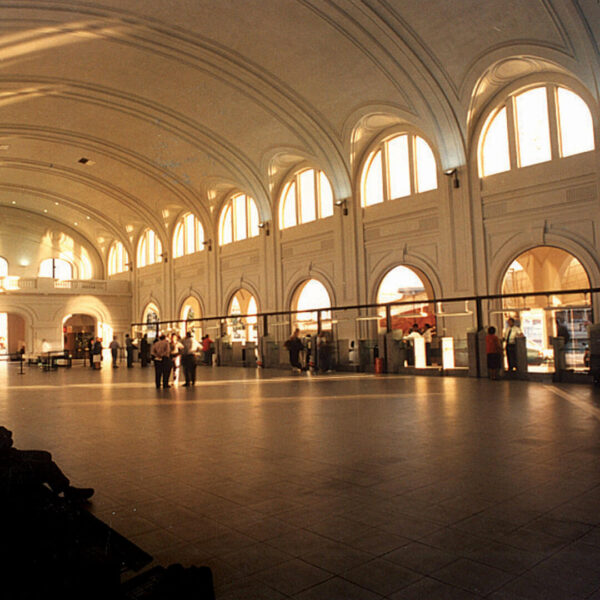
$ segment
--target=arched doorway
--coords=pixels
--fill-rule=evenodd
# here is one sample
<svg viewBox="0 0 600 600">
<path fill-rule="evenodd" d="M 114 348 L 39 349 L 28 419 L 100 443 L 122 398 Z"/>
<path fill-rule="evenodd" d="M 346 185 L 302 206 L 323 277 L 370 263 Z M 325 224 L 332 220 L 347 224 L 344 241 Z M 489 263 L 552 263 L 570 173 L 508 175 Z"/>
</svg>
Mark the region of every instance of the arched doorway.
<svg viewBox="0 0 600 600">
<path fill-rule="evenodd" d="M 426 323 L 435 328 L 436 322 L 433 304 L 429 301 L 434 298 L 432 285 L 424 274 L 417 269 L 399 265 L 388 271 L 381 281 L 377 292 L 376 301 L 379 305 L 394 302 L 410 302 L 410 304 L 404 304 L 390 307 L 392 331 L 401 331 L 406 334 L 416 322 L 421 332 L 425 327 Z M 378 328 L 380 333 L 386 330 L 386 308 L 379 308 Z"/>
<path fill-rule="evenodd" d="M 95 337 L 96 327 L 96 319 L 88 315 L 82 314 L 74 314 L 67 316 L 63 322 L 63 348 L 68 351 L 73 358 L 83 358 L 87 347 L 91 338 Z"/>
<path fill-rule="evenodd" d="M 184 301 L 181 309 L 179 318 L 184 322 L 180 324 L 179 333 L 181 337 L 185 336 L 188 331 L 191 331 L 196 340 L 200 340 L 202 336 L 202 328 L 200 322 L 194 322 L 191 320 L 200 318 L 202 313 L 199 301 L 195 297 L 191 296 Z"/>
<path fill-rule="evenodd" d="M 16 353 L 24 347 L 27 352 L 25 341 L 25 320 L 19 315 L 12 313 L 0 312 L 0 355 Z"/>
<path fill-rule="evenodd" d="M 523 294 L 517 297 L 503 299 L 502 311 L 504 327 L 508 318 L 514 318 L 526 337 L 528 368 L 534 371 L 550 371 L 553 367 L 553 355 L 552 338 L 559 336 L 565 338 L 565 359 L 567 368 L 584 369 L 584 355 L 588 342 L 588 326 L 592 320 L 591 296 L 587 292 L 569 292 L 569 290 L 583 290 L 590 287 L 589 277 L 580 261 L 567 251 L 551 246 L 539 246 L 518 255 L 505 272 L 502 282 L 502 294 Z M 535 296 L 527 295 L 536 292 L 549 292 L 543 295 Z"/>
<path fill-rule="evenodd" d="M 318 316 L 318 309 L 330 308 L 332 304 L 330 296 L 327 290 L 323 284 L 317 280 L 313 279 L 309 279 L 298 286 L 293 296 L 290 310 L 297 311 L 292 318 L 292 330 L 299 328 L 304 335 L 317 333 L 319 327 Z M 322 330 L 331 330 L 332 326 L 331 311 L 321 311 L 320 317 L 321 321 L 320 325 Z"/>
<path fill-rule="evenodd" d="M 231 342 L 256 342 L 258 338 L 256 313 L 258 312 L 256 298 L 247 290 L 243 289 L 239 289 L 232 298 L 229 305 L 228 313 L 229 317 L 226 325 L 227 335 Z"/>
</svg>

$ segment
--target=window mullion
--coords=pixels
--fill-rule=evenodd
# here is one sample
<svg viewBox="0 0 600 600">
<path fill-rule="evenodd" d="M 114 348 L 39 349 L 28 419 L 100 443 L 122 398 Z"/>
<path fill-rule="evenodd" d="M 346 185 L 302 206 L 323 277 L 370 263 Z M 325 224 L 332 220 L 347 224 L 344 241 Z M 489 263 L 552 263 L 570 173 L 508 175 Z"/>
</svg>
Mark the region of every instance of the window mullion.
<svg viewBox="0 0 600 600">
<path fill-rule="evenodd" d="M 231 226 L 232 230 L 231 233 L 231 238 L 232 242 L 238 241 L 236 235 L 237 229 L 237 216 L 236 203 L 233 198 L 230 200 L 231 212 Z"/>
<path fill-rule="evenodd" d="M 383 193 L 383 201 L 385 202 L 390 200 L 390 188 L 389 165 L 388 145 L 385 141 L 382 145 L 382 158 L 381 165 L 382 171 Z"/>
<path fill-rule="evenodd" d="M 295 189 L 294 198 L 296 209 L 296 225 L 302 224 L 301 190 L 300 179 L 300 174 L 295 174 Z"/>
<path fill-rule="evenodd" d="M 547 106 L 550 135 L 551 155 L 552 159 L 560 158 L 562 154 L 561 150 L 559 124 L 558 123 L 558 116 L 557 90 L 556 86 L 551 86 L 546 86 Z"/>
<path fill-rule="evenodd" d="M 410 180 L 410 194 L 414 195 L 418 189 L 417 182 L 416 152 L 415 143 L 416 145 L 416 136 L 408 133 L 408 156 Z"/>
<path fill-rule="evenodd" d="M 318 170 L 314 170 L 315 175 L 314 176 L 314 195 L 315 209 L 315 213 L 317 220 L 321 218 L 320 192 L 320 175 Z"/>
<path fill-rule="evenodd" d="M 507 115 L 506 115 L 509 145 L 509 152 L 510 168 L 513 169 L 519 167 L 519 157 L 517 139 L 517 126 L 515 106 L 515 100 L 513 95 L 506 103 Z"/>
</svg>

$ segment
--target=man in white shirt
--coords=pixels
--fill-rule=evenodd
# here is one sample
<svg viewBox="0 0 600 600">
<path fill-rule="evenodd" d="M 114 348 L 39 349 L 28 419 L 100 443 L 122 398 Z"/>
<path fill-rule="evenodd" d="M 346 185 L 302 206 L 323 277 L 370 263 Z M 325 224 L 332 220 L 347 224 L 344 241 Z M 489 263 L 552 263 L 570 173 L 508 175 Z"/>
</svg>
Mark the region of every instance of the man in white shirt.
<svg viewBox="0 0 600 600">
<path fill-rule="evenodd" d="M 195 383 L 196 369 L 196 356 L 199 345 L 189 330 L 183 340 L 181 353 L 185 379 L 184 387 L 193 386 Z"/>
<path fill-rule="evenodd" d="M 504 331 L 503 338 L 505 345 L 506 354 L 508 363 L 508 371 L 517 370 L 516 347 L 516 338 L 523 336 L 522 330 L 517 326 L 515 325 L 515 321 L 513 318 L 509 318 L 507 322 L 507 326 Z"/>
</svg>

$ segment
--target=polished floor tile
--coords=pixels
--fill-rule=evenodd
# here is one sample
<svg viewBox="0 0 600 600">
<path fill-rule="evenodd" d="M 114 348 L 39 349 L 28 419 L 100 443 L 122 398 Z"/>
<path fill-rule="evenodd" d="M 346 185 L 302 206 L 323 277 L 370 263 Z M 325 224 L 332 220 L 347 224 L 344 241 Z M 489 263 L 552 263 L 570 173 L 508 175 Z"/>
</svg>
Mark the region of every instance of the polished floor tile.
<svg viewBox="0 0 600 600">
<path fill-rule="evenodd" d="M 600 598 L 600 396 L 586 386 L 447 378 L 334 374 L 320 377 L 292 376 L 285 371 L 202 367 L 196 387 L 155 390 L 152 371 L 139 368 L 93 371 L 80 365 L 47 373 L 30 366 L 22 376 L 12 364 L 0 364 L 0 422 L 13 430 L 16 447 L 48 449 L 75 484 L 95 486 L 96 492 L 90 510 L 153 555 L 157 564 L 181 563 L 211 566 L 219 599 L 330 599 L 557 598 Z"/>
</svg>

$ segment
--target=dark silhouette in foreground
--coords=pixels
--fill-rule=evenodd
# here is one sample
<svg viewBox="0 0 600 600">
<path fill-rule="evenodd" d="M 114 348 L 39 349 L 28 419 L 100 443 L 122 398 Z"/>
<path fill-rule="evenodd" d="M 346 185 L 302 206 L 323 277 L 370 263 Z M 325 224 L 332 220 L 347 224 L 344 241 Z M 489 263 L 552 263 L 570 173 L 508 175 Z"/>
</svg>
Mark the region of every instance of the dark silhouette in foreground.
<svg viewBox="0 0 600 600">
<path fill-rule="evenodd" d="M 129 571 L 137 572 L 152 562 L 151 556 L 87 511 L 87 507 L 94 492 L 93 488 L 79 488 L 72 485 L 48 452 L 36 450 L 19 450 L 13 447 L 12 432 L 0 425 L 0 525 L 2 533 L 0 544 L 0 563 L 2 567 L 2 598 L 9 600 L 39 600 L 57 597 L 66 600 L 147 600 L 178 599 L 214 600 L 212 573 L 208 567 L 156 566 L 121 583 L 121 577 Z"/>
</svg>

